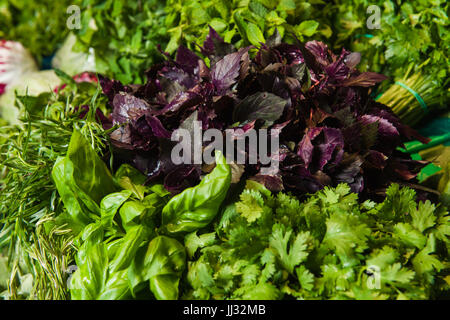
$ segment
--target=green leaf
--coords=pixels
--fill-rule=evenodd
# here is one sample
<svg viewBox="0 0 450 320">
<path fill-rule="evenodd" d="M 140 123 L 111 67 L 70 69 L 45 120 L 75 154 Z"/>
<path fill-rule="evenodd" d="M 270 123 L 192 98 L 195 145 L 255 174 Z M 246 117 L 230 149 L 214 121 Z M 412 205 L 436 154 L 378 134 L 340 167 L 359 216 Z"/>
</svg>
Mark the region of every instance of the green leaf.
<svg viewBox="0 0 450 320">
<path fill-rule="evenodd" d="M 414 271 L 410 270 L 406 268 L 402 267 L 400 263 L 396 263 L 388 266 L 385 269 L 381 270 L 380 274 L 382 282 L 393 283 L 391 284 L 399 283 L 406 284 L 410 282 L 414 277 L 415 275 Z"/>
<path fill-rule="evenodd" d="M 102 225 L 109 228 L 112 224 L 115 215 L 124 202 L 131 196 L 132 192 L 129 190 L 125 190 L 123 191 L 110 194 L 103 198 L 100 205 L 101 219 Z"/>
<path fill-rule="evenodd" d="M 164 207 L 162 211 L 162 227 L 169 233 L 192 232 L 208 225 L 216 215 L 226 195 L 231 182 L 231 170 L 224 157 L 220 152 L 216 152 L 216 166 L 212 172 L 204 177 L 200 184 L 194 187 L 185 190 L 171 199 Z"/>
<path fill-rule="evenodd" d="M 240 201 L 235 204 L 237 212 L 241 214 L 243 217 L 247 219 L 248 223 L 251 223 L 255 221 L 260 218 L 262 213 L 263 213 L 263 209 L 264 201 L 260 193 L 256 191 L 246 189 L 240 196 Z"/>
<path fill-rule="evenodd" d="M 66 183 L 65 169 L 66 159 L 65 157 L 58 157 L 52 170 L 52 178 L 66 209 L 66 213 L 56 218 L 62 223 L 67 222 L 75 233 L 79 232 L 90 222 L 90 218 L 87 214 L 88 210 L 84 210 L 83 204 L 75 192 L 73 192 L 68 183 Z"/>
<path fill-rule="evenodd" d="M 296 25 L 295 30 L 300 34 L 309 37 L 315 34 L 316 31 L 319 25 L 320 24 L 316 21 L 312 20 L 308 20 L 301 22 L 297 27 Z"/>
<path fill-rule="evenodd" d="M 269 242 L 271 247 L 274 248 L 283 267 L 291 273 L 293 273 L 295 267 L 305 260 L 308 255 L 308 243 L 310 236 L 309 232 L 303 232 L 296 235 L 292 243 L 290 241 L 292 230 L 288 228 L 285 232 L 283 225 L 275 224 L 273 227 L 273 232 L 270 238 Z"/>
<path fill-rule="evenodd" d="M 438 256 L 431 254 L 435 252 L 435 238 L 433 234 L 430 234 L 427 240 L 426 246 L 413 258 L 412 262 L 414 269 L 418 274 L 423 276 L 427 273 L 432 273 L 435 269 L 438 273 L 444 267 L 443 263 L 436 258 Z"/>
<path fill-rule="evenodd" d="M 424 202 L 419 202 L 418 208 L 411 212 L 412 221 L 412 225 L 418 230 L 423 233 L 427 229 L 432 227 L 435 225 L 436 217 L 434 214 L 435 209 L 435 205 L 428 200 Z"/>
<path fill-rule="evenodd" d="M 78 268 L 74 273 L 71 279 L 70 289 L 71 293 L 71 298 L 74 300 L 94 300 L 99 297 L 106 283 L 108 275 L 108 258 L 106 249 L 103 243 L 90 245 L 89 243 L 85 243 L 83 249 L 85 252 L 83 261 L 78 260 L 77 263 Z"/>
<path fill-rule="evenodd" d="M 121 208 L 120 207 L 119 213 L 122 221 L 122 225 L 125 229 L 126 228 L 135 224 L 130 223 L 137 217 L 142 216 L 147 209 L 147 208 L 142 202 L 138 201 L 131 200 L 126 202 L 125 202 Z"/>
<path fill-rule="evenodd" d="M 247 37 L 251 44 L 258 47 L 261 46 L 261 43 L 265 43 L 265 39 L 263 34 L 261 30 L 260 30 L 258 26 L 250 22 L 250 23 L 247 24 L 246 33 Z"/>
<path fill-rule="evenodd" d="M 385 245 L 382 249 L 378 249 L 373 252 L 372 253 L 369 259 L 365 260 L 368 267 L 374 266 L 378 267 L 381 270 L 391 265 L 397 260 L 398 256 L 398 252 L 394 249 L 390 247 L 386 246 Z"/>
<path fill-rule="evenodd" d="M 331 214 L 329 218 L 326 221 L 326 226 L 327 228 L 325 236 L 322 244 L 337 251 L 336 253 L 344 264 L 354 264 L 356 257 L 356 253 L 361 252 L 367 247 L 367 238 L 370 234 L 370 228 L 359 220 L 357 216 L 347 212 L 336 212 Z"/>
<path fill-rule="evenodd" d="M 116 272 L 109 276 L 104 288 L 99 296 L 96 300 L 125 300 L 129 298 L 130 291 L 128 281 L 127 269 L 125 269 L 120 271 Z"/>
<path fill-rule="evenodd" d="M 279 289 L 272 284 L 270 283 L 259 283 L 255 286 L 254 286 L 246 288 L 245 292 L 244 293 L 241 297 L 241 299 L 246 300 L 276 300 L 281 298 L 282 294 Z"/>
<path fill-rule="evenodd" d="M 421 250 L 425 246 L 426 242 L 426 237 L 422 233 L 415 229 L 409 224 L 403 223 L 399 223 L 394 226 L 394 231 L 393 236 L 397 238 L 407 246 L 414 246 Z"/>
<path fill-rule="evenodd" d="M 132 191 L 138 198 L 142 200 L 144 198 L 145 188 L 143 185 L 146 179 L 146 178 L 143 174 L 133 167 L 127 164 L 122 164 L 119 168 L 115 174 L 114 178 L 117 183 L 123 188 Z"/>
<path fill-rule="evenodd" d="M 243 39 L 248 41 L 247 32 L 247 24 L 242 17 L 238 11 L 235 11 L 233 16 L 238 30 L 242 38 Z"/>
<path fill-rule="evenodd" d="M 191 258 L 192 259 L 197 250 L 202 248 L 208 246 L 212 245 L 215 241 L 216 239 L 216 235 L 214 232 L 210 233 L 203 234 L 199 236 L 197 236 L 197 231 L 193 231 L 195 232 L 190 233 L 185 236 L 185 245 L 189 258 Z"/>
<path fill-rule="evenodd" d="M 142 243 L 147 235 L 148 235 L 148 231 L 142 226 L 133 226 L 127 230 L 127 232 L 120 245 L 117 249 L 116 254 L 110 263 L 109 268 L 110 272 L 114 272 L 122 270 L 128 268 L 133 260 L 139 247 Z"/>
<path fill-rule="evenodd" d="M 158 236 L 151 241 L 146 249 L 145 246 L 136 256 L 128 272 L 130 287 L 135 289 L 141 282 L 150 281 L 150 289 L 154 295 L 158 300 L 172 300 L 178 298 L 178 287 L 181 275 L 185 269 L 186 259 L 186 254 L 184 246 L 180 244 L 177 240 L 164 236 Z"/>
<path fill-rule="evenodd" d="M 307 290 L 307 291 L 311 291 L 313 289 L 314 285 L 314 275 L 303 265 L 299 266 L 301 267 L 296 268 L 296 274 L 300 284 L 301 288 Z"/>
<path fill-rule="evenodd" d="M 95 152 L 88 141 L 86 140 L 78 130 L 74 130 L 70 142 L 66 158 L 65 174 L 74 189 L 73 191 L 81 191 L 80 197 L 86 197 L 93 200 L 96 204 L 100 204 L 101 199 L 105 196 L 116 191 L 111 174 L 106 165 Z"/>
</svg>

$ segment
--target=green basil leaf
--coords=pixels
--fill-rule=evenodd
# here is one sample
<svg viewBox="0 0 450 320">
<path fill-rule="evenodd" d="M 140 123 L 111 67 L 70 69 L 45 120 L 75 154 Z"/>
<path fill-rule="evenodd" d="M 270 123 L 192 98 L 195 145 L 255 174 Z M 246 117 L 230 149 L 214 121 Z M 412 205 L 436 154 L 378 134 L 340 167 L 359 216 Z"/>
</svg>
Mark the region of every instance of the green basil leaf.
<svg viewBox="0 0 450 320">
<path fill-rule="evenodd" d="M 143 215 L 147 208 L 146 207 L 142 202 L 138 201 L 126 201 L 120 209 L 119 213 L 122 221 L 122 226 L 123 226 L 125 230 L 129 227 L 136 224 L 132 224 L 132 222 L 135 218 L 140 216 Z"/>
<path fill-rule="evenodd" d="M 166 236 L 158 236 L 151 241 L 147 248 L 141 248 L 135 258 L 128 271 L 129 284 L 132 290 L 145 281 L 150 281 L 150 289 L 154 295 L 159 300 L 170 300 L 177 299 L 179 291 L 178 287 L 181 276 L 185 268 L 186 262 L 186 254 L 184 246 L 174 239 Z"/>
<path fill-rule="evenodd" d="M 52 177 L 67 211 L 68 212 L 57 219 L 68 224 L 75 233 L 80 232 L 85 226 L 93 220 L 91 214 L 100 216 L 100 209 L 99 204 L 103 197 L 116 191 L 112 177 L 105 164 L 91 147 L 89 143 L 78 130 L 74 130 L 70 141 L 67 155 L 63 158 L 58 158 L 52 170 Z"/>
<path fill-rule="evenodd" d="M 74 130 L 69 145 L 68 152 L 66 157 L 65 174 L 69 176 L 77 190 L 72 191 L 81 191 L 82 200 L 85 194 L 89 200 L 92 199 L 97 204 L 99 204 L 103 197 L 116 191 L 111 174 L 106 165 L 91 147 L 89 143 L 78 130 Z"/>
<path fill-rule="evenodd" d="M 127 190 L 119 192 L 110 194 L 103 198 L 100 205 L 101 218 L 101 222 L 104 227 L 110 227 L 115 215 L 124 202 L 131 196 L 132 192 L 133 191 Z"/>
<path fill-rule="evenodd" d="M 132 227 L 127 230 L 127 233 L 123 239 L 119 247 L 117 248 L 115 257 L 112 260 L 109 266 L 110 271 L 113 272 L 119 271 L 128 268 L 136 254 L 139 247 L 142 243 L 145 237 L 148 233 L 145 227 L 137 225 Z"/>
<path fill-rule="evenodd" d="M 87 210 L 83 210 L 83 205 L 82 203 L 66 182 L 65 175 L 64 176 L 66 159 L 65 157 L 58 157 L 54 165 L 52 172 L 52 178 L 55 184 L 59 194 L 62 200 L 67 211 L 63 214 L 57 217 L 58 222 L 61 222 L 61 224 L 67 223 L 69 226 L 75 233 L 79 233 L 91 220 L 87 214 Z"/>
<path fill-rule="evenodd" d="M 231 170 L 224 157 L 221 152 L 216 152 L 216 166 L 212 172 L 203 178 L 203 180 L 196 186 L 187 189 L 172 198 L 164 207 L 162 211 L 162 228 L 169 233 L 190 232 L 197 230 L 209 224 L 217 214 L 222 203 L 225 198 L 231 182 Z"/>
<path fill-rule="evenodd" d="M 130 294 L 129 286 L 128 281 L 128 268 L 120 271 L 112 273 L 108 279 L 103 290 L 97 299 L 98 300 L 122 300 L 128 298 Z"/>
<path fill-rule="evenodd" d="M 78 268 L 74 273 L 71 279 L 70 288 L 72 300 L 93 300 L 97 298 L 103 289 L 108 273 L 108 259 L 106 249 L 103 243 L 97 244 L 90 244 L 89 242 L 85 242 L 82 249 L 85 253 L 82 260 L 77 256 L 77 264 Z"/>
<path fill-rule="evenodd" d="M 115 174 L 114 178 L 118 185 L 127 190 L 131 190 L 139 199 L 143 200 L 146 187 L 142 185 L 145 183 L 146 177 L 135 168 L 127 164 L 122 164 L 119 168 Z"/>
</svg>

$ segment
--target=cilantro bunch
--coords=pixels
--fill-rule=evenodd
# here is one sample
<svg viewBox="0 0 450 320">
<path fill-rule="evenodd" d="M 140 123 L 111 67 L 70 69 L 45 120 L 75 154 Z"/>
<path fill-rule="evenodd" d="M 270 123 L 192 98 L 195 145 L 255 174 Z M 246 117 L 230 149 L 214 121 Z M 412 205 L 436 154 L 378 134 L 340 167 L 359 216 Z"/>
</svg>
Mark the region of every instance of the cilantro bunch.
<svg viewBox="0 0 450 320">
<path fill-rule="evenodd" d="M 407 125 L 415 125 L 428 114 L 432 114 L 446 109 L 450 98 L 448 87 L 450 38 L 447 31 L 449 23 L 448 18 L 448 2 L 442 1 L 421 0 L 412 2 L 408 1 L 375 1 L 359 0 L 355 1 L 341 0 L 334 0 L 333 18 L 335 29 L 334 42 L 336 46 L 344 45 L 354 51 L 361 52 L 362 60 L 360 66 L 361 70 L 370 70 L 383 73 L 391 78 L 391 82 L 386 82 L 380 89 L 379 101 L 391 107 Z M 371 5 L 377 5 L 380 10 L 380 24 L 379 29 L 369 28 L 366 23 L 370 16 L 366 10 Z M 426 107 L 418 101 L 414 95 L 403 86 L 395 82 L 400 82 L 413 90 L 424 100 Z"/>
<path fill-rule="evenodd" d="M 246 189 L 241 193 L 239 201 L 228 205 L 215 225 L 215 231 L 211 233 L 191 233 L 184 238 L 189 260 L 185 285 L 189 288 L 183 298 L 190 299 L 399 299 L 422 299 L 437 298 L 448 292 L 450 216 L 444 208 L 435 206 L 428 201 L 417 204 L 414 191 L 394 184 L 387 190 L 386 200 L 379 204 L 369 201 L 360 203 L 356 194 L 352 193 L 347 185 L 342 184 L 334 188 L 327 188 L 310 196 L 302 204 L 297 198 L 285 193 L 273 194 L 258 183 L 247 181 Z"/>
</svg>

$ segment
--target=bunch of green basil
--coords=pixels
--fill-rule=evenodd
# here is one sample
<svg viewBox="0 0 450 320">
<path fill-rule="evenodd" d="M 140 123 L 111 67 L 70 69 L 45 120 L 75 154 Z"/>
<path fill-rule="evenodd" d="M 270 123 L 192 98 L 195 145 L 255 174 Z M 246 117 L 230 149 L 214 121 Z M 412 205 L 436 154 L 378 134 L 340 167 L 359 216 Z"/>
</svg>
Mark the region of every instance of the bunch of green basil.
<svg viewBox="0 0 450 320">
<path fill-rule="evenodd" d="M 170 193 L 161 185 L 143 186 L 146 177 L 130 166 L 122 165 L 113 176 L 103 162 L 80 132 L 75 130 L 72 136 L 67 155 L 57 161 L 53 169 L 53 178 L 66 209 L 65 213 L 58 218 L 69 226 L 77 235 L 78 252 L 75 261 L 78 267 L 71 279 L 69 285 L 72 299 L 106 299 L 110 300 L 140 297 L 162 299 L 177 299 L 179 282 L 186 265 L 186 249 L 177 239 L 189 232 L 195 231 L 208 225 L 217 214 L 231 184 L 231 170 L 221 153 L 216 153 L 216 167 L 197 186 L 187 189 L 170 199 Z"/>
</svg>

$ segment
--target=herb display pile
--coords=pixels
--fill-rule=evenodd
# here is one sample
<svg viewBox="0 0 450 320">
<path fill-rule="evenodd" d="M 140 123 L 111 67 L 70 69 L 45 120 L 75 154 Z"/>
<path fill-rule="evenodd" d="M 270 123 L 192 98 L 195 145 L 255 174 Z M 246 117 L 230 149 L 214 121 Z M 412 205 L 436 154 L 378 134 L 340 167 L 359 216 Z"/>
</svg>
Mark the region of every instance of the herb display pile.
<svg viewBox="0 0 450 320">
<path fill-rule="evenodd" d="M 373 72 L 360 73 L 356 68 L 361 55 L 344 50 L 338 55 L 332 53 L 324 43 L 315 41 L 297 45 L 282 44 L 278 31 L 250 59 L 249 48 L 236 50 L 228 44 L 212 28 L 201 49 L 210 62 L 210 67 L 193 52 L 182 46 L 177 51 L 175 60 L 170 59 L 149 69 L 147 83 L 141 86 L 124 86 L 118 81 L 105 79 L 101 81 L 103 92 L 108 96 L 114 124 L 126 124 L 111 134 L 112 144 L 128 158 L 130 163 L 147 175 L 148 180 L 164 175 L 166 187 L 176 189 L 174 178 L 180 186 L 198 183 L 199 167 L 173 166 L 165 146 L 170 144 L 171 131 L 199 119 L 203 129 L 243 129 L 240 134 L 244 137 L 246 130 L 264 128 L 275 129 L 280 139 L 280 169 L 269 175 L 260 174 L 261 164 L 246 167 L 243 173 L 262 181 L 273 191 L 285 190 L 301 193 L 317 191 L 327 185 L 335 185 L 342 182 L 348 183 L 354 192 L 377 193 L 393 181 L 411 182 L 423 164 L 412 160 L 395 149 L 412 136 L 427 142 L 407 126 L 403 125 L 387 107 L 376 102 L 368 95 L 372 87 L 386 78 Z"/>
<path fill-rule="evenodd" d="M 450 290 L 450 227 L 447 150 L 446 129 L 442 126 L 438 137 L 416 125 L 447 108 L 448 98 L 448 4 L 442 1 L 419 1 L 414 6 L 404 1 L 303 1 L 291 0 L 199 1 L 149 0 L 134 2 L 89 0 L 71 3 L 80 7 L 80 27 L 68 32 L 66 4 L 48 5 L 44 0 L 26 8 L 17 1 L 0 1 L 0 50 L 0 79 L 8 79 L 0 87 L 0 153 L 0 299 L 111 300 L 136 299 L 161 300 L 279 300 L 323 300 L 448 299 Z M 211 155 L 214 163 L 176 164 L 171 157 L 176 143 L 172 135 L 184 128 L 192 136 L 197 122 L 202 130 L 217 129 L 218 137 L 202 140 L 200 150 Z M 254 130 L 268 130 L 268 135 L 257 135 L 256 144 L 277 141 L 280 150 L 260 154 L 250 142 L 244 149 L 226 143 L 228 133 L 234 142 L 245 141 Z M 368 29 L 366 8 L 373 3 L 381 8 L 381 29 Z M 36 91 L 32 88 L 43 84 L 40 67 L 54 54 L 50 81 Z M 196 149 L 182 150 L 194 159 Z M 231 147 L 237 154 L 232 160 L 227 157 Z M 18 70 L 29 62 L 33 70 Z M 54 26 L 64 30 L 53 36 Z M 47 33 L 42 21 L 50 20 Z M 219 140 L 224 148 L 213 149 Z M 444 117 L 432 123 L 447 123 Z M 278 166 L 268 166 L 268 158 Z"/>
</svg>

